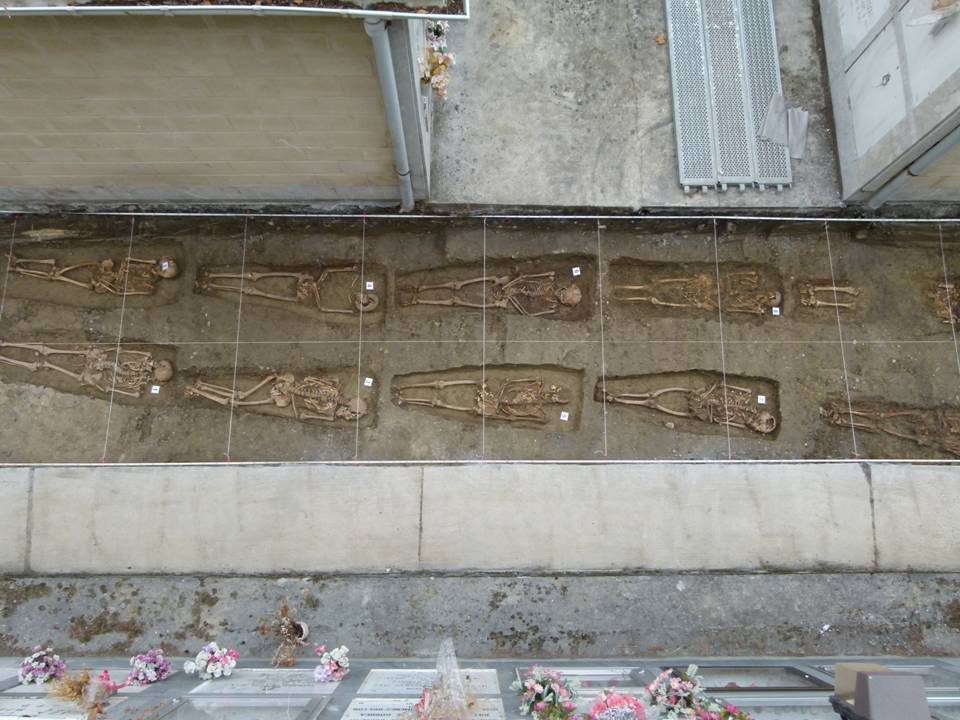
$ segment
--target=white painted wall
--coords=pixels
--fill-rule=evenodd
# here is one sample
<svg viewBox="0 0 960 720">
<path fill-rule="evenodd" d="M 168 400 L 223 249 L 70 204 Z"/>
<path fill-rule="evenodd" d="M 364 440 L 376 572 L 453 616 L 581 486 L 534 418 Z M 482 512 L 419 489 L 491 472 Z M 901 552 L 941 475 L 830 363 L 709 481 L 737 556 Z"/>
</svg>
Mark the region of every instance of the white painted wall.
<svg viewBox="0 0 960 720">
<path fill-rule="evenodd" d="M 957 571 L 960 567 L 960 504 L 956 503 L 957 470 L 951 466 L 839 463 L 723 464 L 379 466 L 283 465 L 228 466 L 50 467 L 0 469 L 0 572 L 15 574 L 272 573 L 333 573 L 405 571 L 765 571 L 855 570 L 866 571 Z"/>
</svg>

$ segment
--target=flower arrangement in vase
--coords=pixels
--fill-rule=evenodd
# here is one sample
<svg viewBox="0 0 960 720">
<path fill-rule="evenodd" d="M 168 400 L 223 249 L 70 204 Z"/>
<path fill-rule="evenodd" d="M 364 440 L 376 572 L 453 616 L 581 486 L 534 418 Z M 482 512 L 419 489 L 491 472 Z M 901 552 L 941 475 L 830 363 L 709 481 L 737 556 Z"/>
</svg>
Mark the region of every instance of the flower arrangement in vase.
<svg viewBox="0 0 960 720">
<path fill-rule="evenodd" d="M 576 693 L 569 681 L 564 678 L 561 673 L 535 666 L 530 668 L 523 679 L 515 681 L 510 687 L 520 695 L 521 701 L 519 710 L 521 715 L 530 715 L 536 720 L 566 720 L 572 717 L 576 708 Z"/>
<path fill-rule="evenodd" d="M 306 645 L 306 639 L 309 633 L 309 628 L 307 624 L 297 619 L 296 614 L 289 606 L 286 599 L 281 605 L 270 622 L 262 624 L 259 632 L 264 635 L 273 634 L 279 641 L 279 645 L 273 656 L 271 663 L 273 667 L 290 667 L 294 665 L 299 648 Z"/>
</svg>

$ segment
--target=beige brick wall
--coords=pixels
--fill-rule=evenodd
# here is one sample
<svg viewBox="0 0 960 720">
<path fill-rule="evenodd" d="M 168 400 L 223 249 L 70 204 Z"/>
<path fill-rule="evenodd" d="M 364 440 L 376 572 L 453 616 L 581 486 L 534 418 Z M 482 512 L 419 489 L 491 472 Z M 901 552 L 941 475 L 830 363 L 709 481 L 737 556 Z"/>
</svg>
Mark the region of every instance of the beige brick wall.
<svg viewBox="0 0 960 720">
<path fill-rule="evenodd" d="M 85 199 L 215 200 L 390 199 L 398 197 L 389 139 L 371 45 L 360 20 L 330 18 L 106 16 L 100 17 L 5 17 L 0 28 L 0 198 L 47 199 L 54 197 Z"/>
</svg>

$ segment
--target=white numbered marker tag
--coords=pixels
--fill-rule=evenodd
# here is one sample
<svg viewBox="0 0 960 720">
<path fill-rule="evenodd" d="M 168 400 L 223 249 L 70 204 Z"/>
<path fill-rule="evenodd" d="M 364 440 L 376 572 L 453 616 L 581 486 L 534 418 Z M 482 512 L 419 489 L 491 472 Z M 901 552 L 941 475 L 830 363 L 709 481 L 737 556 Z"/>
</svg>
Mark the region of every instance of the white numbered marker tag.
<svg viewBox="0 0 960 720">
<path fill-rule="evenodd" d="M 166 272 L 169 268 L 169 262 L 167 261 L 162 261 L 161 264 L 161 269 Z"/>
<path fill-rule="evenodd" d="M 581 268 L 579 267 L 576 267 L 572 268 L 572 275 L 575 277 L 579 277 L 581 274 Z"/>
<path fill-rule="evenodd" d="M 773 307 L 772 310 L 772 315 L 775 316 L 779 316 L 781 315 L 781 311 L 780 307 Z"/>
<path fill-rule="evenodd" d="M 767 403 L 767 399 L 765 395 L 758 395 L 757 398 L 757 403 L 760 405 L 764 405 Z"/>
<path fill-rule="evenodd" d="M 368 281 L 365 286 L 367 291 L 371 291 L 374 290 L 374 282 L 370 281 Z"/>
<path fill-rule="evenodd" d="M 365 387 L 372 387 L 373 383 L 373 378 L 367 377 L 366 376 L 363 383 Z"/>
<path fill-rule="evenodd" d="M 564 411 L 560 413 L 560 420 L 566 423 L 569 419 L 569 413 L 565 411 Z"/>
<path fill-rule="evenodd" d="M 159 385 L 152 385 L 150 390 L 151 394 L 155 395 L 160 393 L 160 389 L 161 389 Z"/>
</svg>

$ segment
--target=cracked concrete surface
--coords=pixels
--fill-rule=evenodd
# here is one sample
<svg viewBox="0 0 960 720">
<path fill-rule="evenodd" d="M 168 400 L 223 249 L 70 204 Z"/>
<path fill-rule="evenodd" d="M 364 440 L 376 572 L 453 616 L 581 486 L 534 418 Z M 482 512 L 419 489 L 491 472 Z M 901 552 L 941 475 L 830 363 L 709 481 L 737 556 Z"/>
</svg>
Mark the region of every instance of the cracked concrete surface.
<svg viewBox="0 0 960 720">
<path fill-rule="evenodd" d="M 117 576 L 8 578 L 0 581 L 0 655 L 21 655 L 38 642 L 51 643 L 64 654 L 125 654 L 158 644 L 174 654 L 189 654 L 212 637 L 239 649 L 244 656 L 270 656 L 273 641 L 256 631 L 286 597 L 310 626 L 313 639 L 347 644 L 356 657 L 433 657 L 439 639 L 451 635 L 462 657 L 598 657 L 712 655 L 828 655 L 833 654 L 960 655 L 960 574 L 663 575 L 577 575 L 528 577 L 411 575 L 283 578 L 264 577 Z"/>
<path fill-rule="evenodd" d="M 662 206 L 711 207 L 834 207 L 841 204 L 831 114 L 821 49 L 819 16 L 815 0 L 774 0 L 782 78 L 788 106 L 803 106 L 811 113 L 806 159 L 793 161 L 794 187 L 781 193 L 752 190 L 685 194 L 678 182 L 668 50 L 654 39 L 666 30 L 664 3 L 629 0 L 551 0 L 535 3 L 489 0 L 476 7 L 470 22 L 452 25 L 449 44 L 457 59 L 447 101 L 437 104 L 433 141 L 432 202 L 438 204 L 573 206 L 633 209 Z"/>
</svg>

